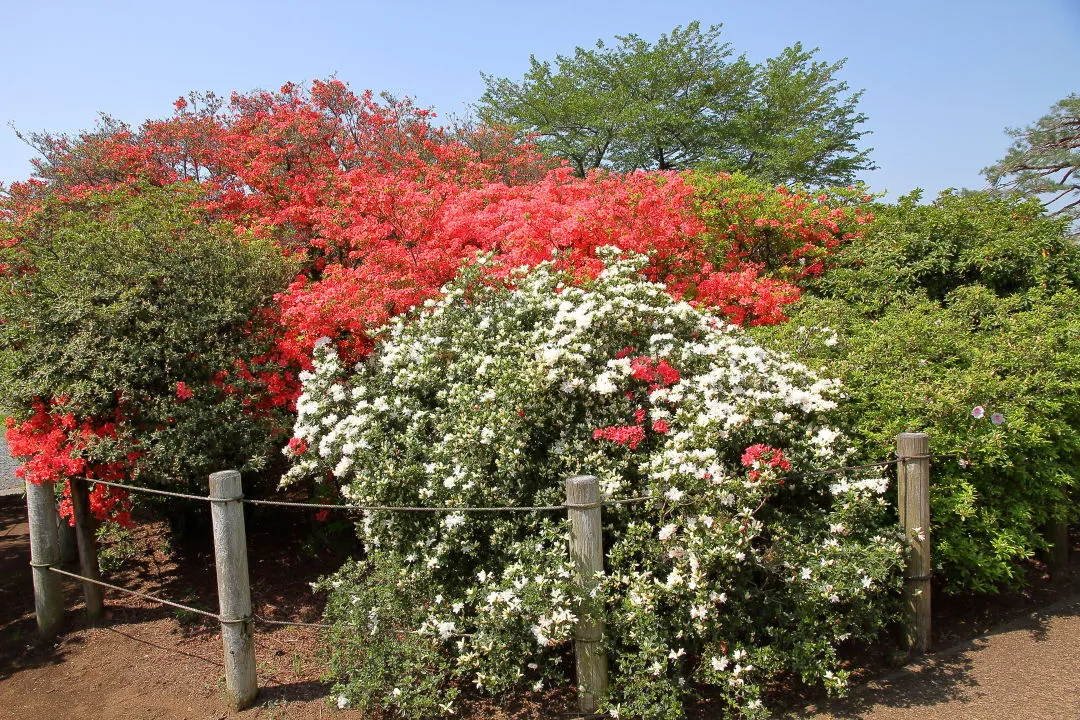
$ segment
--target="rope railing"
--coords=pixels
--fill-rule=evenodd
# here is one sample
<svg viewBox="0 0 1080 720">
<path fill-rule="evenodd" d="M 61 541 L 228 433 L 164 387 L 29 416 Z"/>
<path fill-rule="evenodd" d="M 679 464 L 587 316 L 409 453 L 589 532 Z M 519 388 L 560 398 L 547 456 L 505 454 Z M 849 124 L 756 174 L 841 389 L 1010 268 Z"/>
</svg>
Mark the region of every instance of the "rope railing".
<svg viewBox="0 0 1080 720">
<path fill-rule="evenodd" d="M 222 619 L 218 614 L 165 599 L 155 596 L 108 583 L 102 581 L 66 571 L 50 565 L 48 569 L 52 572 L 103 587 L 112 590 L 142 598 L 147 600 L 206 617 L 219 622 L 237 622 Z"/>
<path fill-rule="evenodd" d="M 257 614 L 252 614 L 251 618 L 244 618 L 233 620 L 223 619 L 219 614 L 152 595 L 74 573 L 49 565 L 45 565 L 51 572 L 112 590 L 163 605 L 205 617 L 218 622 L 245 622 L 249 619 L 259 624 L 277 626 L 286 626 L 307 627 L 327 629 L 331 627 L 329 624 L 278 620 L 263 617 Z"/>
<path fill-rule="evenodd" d="M 539 506 L 493 506 L 489 507 L 469 506 L 456 507 L 442 506 L 416 506 L 312 503 L 242 498 L 235 498 L 249 505 L 316 510 L 387 512 L 444 513 L 472 513 L 476 514 L 506 512 L 555 512 L 564 511 L 573 507 L 566 504 Z M 888 467 L 910 460 L 958 457 L 960 453 L 935 453 L 922 455 L 899 456 L 891 460 L 781 476 L 780 480 L 791 481 L 841 474 L 854 471 Z M 218 498 L 130 485 L 97 479 L 85 478 L 88 482 L 130 491 L 146 493 L 189 500 L 208 502 L 230 502 L 234 498 Z M 657 499 L 655 495 L 647 495 L 627 498 L 603 499 L 600 505 L 605 507 L 632 504 Z"/>
</svg>

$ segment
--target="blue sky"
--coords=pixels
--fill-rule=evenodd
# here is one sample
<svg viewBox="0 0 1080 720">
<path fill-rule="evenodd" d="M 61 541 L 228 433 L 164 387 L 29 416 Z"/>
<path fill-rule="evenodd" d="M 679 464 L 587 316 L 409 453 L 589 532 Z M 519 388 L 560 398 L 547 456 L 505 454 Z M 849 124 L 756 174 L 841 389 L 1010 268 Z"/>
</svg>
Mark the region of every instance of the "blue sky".
<svg viewBox="0 0 1080 720">
<path fill-rule="evenodd" d="M 6 124 L 25 130 L 75 131 L 91 127 L 100 111 L 133 124 L 170 114 L 172 101 L 192 90 L 245 91 L 336 75 L 357 90 L 370 89 L 409 96 L 444 115 L 461 112 L 484 92 L 481 72 L 520 80 L 533 53 L 542 60 L 630 32 L 649 40 L 693 20 L 724 25 L 723 38 L 752 61 L 762 61 L 797 41 L 820 50 L 820 60 L 848 59 L 840 77 L 854 89 L 866 90 L 859 105 L 873 134 L 863 139 L 879 168 L 863 178 L 877 191 L 888 191 L 893 198 L 918 186 L 931 196 L 948 187 L 983 187 L 980 170 L 1003 155 L 1010 142 L 1003 128 L 1030 124 L 1068 93 L 1080 91 L 1080 0 L 996 0 L 698 1 L 664 0 L 608 2 L 549 0 L 539 5 L 502 2 L 283 1 L 75 2 L 65 0 L 39 3 L 0 1 L 0 182 L 27 178 L 33 153 Z"/>
</svg>

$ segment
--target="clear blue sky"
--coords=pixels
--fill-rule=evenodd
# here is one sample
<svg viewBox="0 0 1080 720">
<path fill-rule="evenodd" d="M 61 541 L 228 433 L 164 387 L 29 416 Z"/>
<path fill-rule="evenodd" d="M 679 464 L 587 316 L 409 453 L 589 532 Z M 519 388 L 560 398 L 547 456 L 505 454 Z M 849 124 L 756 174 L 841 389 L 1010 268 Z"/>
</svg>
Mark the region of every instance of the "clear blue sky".
<svg viewBox="0 0 1080 720">
<path fill-rule="evenodd" d="M 0 120 L 23 130 L 75 131 L 91 127 L 100 111 L 133 124 L 170 114 L 172 101 L 192 90 L 245 91 L 336 75 L 357 90 L 369 89 L 409 96 L 444 115 L 461 112 L 484 92 L 481 72 L 520 80 L 532 53 L 542 60 L 630 32 L 650 40 L 692 20 L 724 24 L 723 37 L 752 61 L 762 61 L 797 41 L 820 50 L 820 60 L 848 59 L 840 78 L 865 92 L 860 104 L 873 134 L 864 139 L 880 168 L 863 178 L 875 189 L 894 197 L 919 185 L 932 196 L 945 187 L 983 187 L 979 170 L 1002 156 L 1009 144 L 1004 127 L 1027 125 L 1046 113 L 1054 102 L 1080 89 L 1080 0 L 848 0 L 788 1 L 662 0 L 607 2 L 551 0 L 542 3 L 390 1 L 187 0 L 183 2 L 54 0 L 37 3 L 0 0 Z M 28 177 L 32 151 L 0 125 L 0 182 Z"/>
</svg>

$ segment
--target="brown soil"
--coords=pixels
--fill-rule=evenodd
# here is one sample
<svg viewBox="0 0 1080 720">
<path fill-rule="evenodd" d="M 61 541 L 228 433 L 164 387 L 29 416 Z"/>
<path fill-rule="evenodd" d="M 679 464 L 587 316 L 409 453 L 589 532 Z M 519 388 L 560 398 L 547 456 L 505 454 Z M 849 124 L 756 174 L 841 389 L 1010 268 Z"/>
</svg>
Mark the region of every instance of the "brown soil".
<svg viewBox="0 0 1080 720">
<path fill-rule="evenodd" d="M 98 627 L 87 627 L 82 610 L 81 586 L 75 581 L 64 578 L 67 614 L 65 630 L 53 643 L 39 642 L 34 621 L 25 507 L 21 496 L 0 496 L 0 720 L 45 717 L 60 720 L 279 718 L 300 720 L 361 718 L 360 712 L 333 708 L 317 651 L 317 628 L 257 625 L 255 643 L 260 694 L 254 706 L 242 712 L 231 712 L 224 703 L 220 632 L 212 620 L 112 591 L 106 591 L 106 620 Z M 339 536 L 337 542 L 295 539 L 320 537 L 304 519 L 287 511 L 263 516 L 248 526 L 264 529 L 248 534 L 254 613 L 259 617 L 318 622 L 322 600 L 313 594 L 308 583 L 338 567 L 354 546 Z M 109 582 L 212 611 L 217 609 L 211 547 L 172 548 L 166 524 L 159 521 L 142 523 L 133 536 L 138 558 L 105 578 Z M 944 647 L 984 633 L 1003 622 L 1077 592 L 1078 563 L 1072 573 L 1052 577 L 1035 565 L 1029 590 L 1004 596 L 944 599 L 935 605 L 935 647 Z M 567 718 L 571 697 L 563 693 L 515 699 L 512 703 L 483 702 L 463 709 L 462 716 L 476 718 Z M 864 650 L 862 660 L 881 670 L 891 657 L 889 649 Z M 694 708 L 694 714 L 713 718 L 718 711 L 707 706 Z"/>
</svg>

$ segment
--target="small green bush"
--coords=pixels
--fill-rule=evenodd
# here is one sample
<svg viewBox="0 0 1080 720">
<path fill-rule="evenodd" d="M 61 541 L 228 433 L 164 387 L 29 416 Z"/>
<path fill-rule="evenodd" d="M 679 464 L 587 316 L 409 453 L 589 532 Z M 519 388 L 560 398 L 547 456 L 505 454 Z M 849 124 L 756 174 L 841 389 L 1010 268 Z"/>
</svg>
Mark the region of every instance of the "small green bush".
<svg viewBox="0 0 1080 720">
<path fill-rule="evenodd" d="M 42 452 L 75 453 L 89 466 L 120 468 L 139 483 L 204 489 L 208 473 L 225 468 L 253 469 L 265 465 L 288 422 L 285 408 L 273 406 L 265 382 L 274 329 L 264 309 L 289 280 L 291 270 L 274 245 L 245 235 L 196 208 L 197 189 L 178 185 L 91 193 L 82 197 L 48 198 L 25 222 L 0 224 L 4 270 L 0 312 L 0 401 L 16 426 L 25 422 L 23 440 Z M 63 432 L 65 444 L 46 442 L 48 433 Z"/>
</svg>

